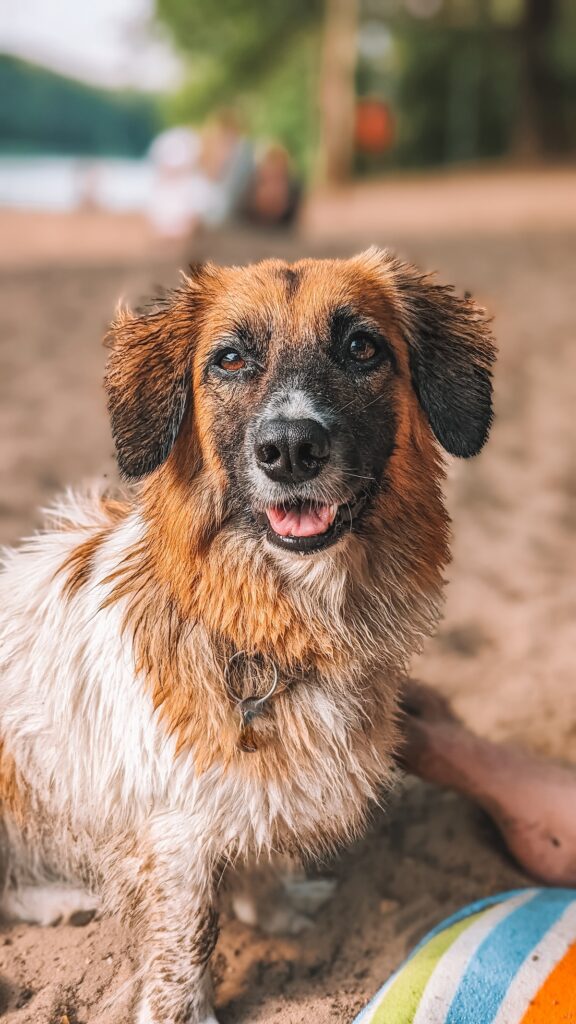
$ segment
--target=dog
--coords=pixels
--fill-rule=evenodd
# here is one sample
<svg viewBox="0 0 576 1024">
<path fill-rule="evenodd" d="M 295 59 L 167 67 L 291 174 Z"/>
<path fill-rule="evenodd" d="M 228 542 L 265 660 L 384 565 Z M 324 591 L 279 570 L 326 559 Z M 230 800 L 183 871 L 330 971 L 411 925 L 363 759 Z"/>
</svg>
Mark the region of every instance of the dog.
<svg viewBox="0 0 576 1024">
<path fill-rule="evenodd" d="M 96 491 L 63 499 L 48 529 L 7 554 L 0 589 L 0 798 L 3 810 L 5 911 L 41 920 L 72 899 L 73 885 L 101 895 L 104 908 L 121 916 L 139 939 L 143 978 L 135 1011 L 137 1024 L 214 1024 L 208 962 L 217 938 L 216 885 L 224 865 L 279 850 L 291 855 L 324 852 L 358 834 L 370 808 L 389 784 L 398 732 L 398 696 L 409 661 L 437 623 L 449 550 L 449 521 L 441 495 L 445 452 L 465 458 L 480 452 L 490 430 L 494 345 L 485 311 L 384 250 L 373 249 L 348 260 L 267 261 L 243 268 L 192 267 L 179 288 L 138 313 L 122 308 L 111 327 L 105 383 L 119 470 L 134 485 L 121 500 Z"/>
</svg>

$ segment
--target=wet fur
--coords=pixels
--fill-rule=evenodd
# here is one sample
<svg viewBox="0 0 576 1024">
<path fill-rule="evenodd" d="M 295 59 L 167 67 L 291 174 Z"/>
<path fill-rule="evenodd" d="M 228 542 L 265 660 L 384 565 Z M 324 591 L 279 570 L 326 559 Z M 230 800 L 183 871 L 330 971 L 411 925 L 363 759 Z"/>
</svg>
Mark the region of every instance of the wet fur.
<svg viewBox="0 0 576 1024">
<path fill-rule="evenodd" d="M 162 302 L 138 314 L 123 310 L 112 327 L 106 383 L 119 463 L 125 476 L 141 480 L 126 501 L 113 501 L 97 491 L 64 499 L 46 531 L 8 554 L 0 586 L 0 790 L 9 854 L 6 885 L 11 889 L 59 877 L 99 892 L 107 908 L 122 915 L 140 935 L 144 981 L 137 1021 L 212 1021 L 206 965 L 217 936 L 215 889 L 224 864 L 258 853 L 325 851 L 359 833 L 369 808 L 389 782 L 396 737 L 396 697 L 409 660 L 434 627 L 440 610 L 443 570 L 448 560 L 448 519 L 441 499 L 442 461 L 436 438 L 453 454 L 472 455 L 483 445 L 490 423 L 490 371 L 494 348 L 481 310 L 386 254 L 373 250 L 350 261 L 303 261 L 290 268 L 276 260 L 248 268 L 199 268 Z M 369 506 L 356 530 L 319 556 L 301 558 L 272 550 L 248 515 L 245 497 L 235 476 L 234 438 L 259 397 L 225 399 L 206 379 L 206 362 L 215 338 L 240 329 L 289 364 L 306 345 L 312 350 L 337 310 L 353 308 L 377 322 L 391 349 L 392 366 L 373 382 L 376 428 L 394 435 Z M 247 754 L 238 747 L 239 720 L 234 698 L 262 692 L 270 665 L 278 675 L 281 690 L 254 725 L 255 753 Z M 230 658 L 242 651 L 231 694 Z"/>
</svg>

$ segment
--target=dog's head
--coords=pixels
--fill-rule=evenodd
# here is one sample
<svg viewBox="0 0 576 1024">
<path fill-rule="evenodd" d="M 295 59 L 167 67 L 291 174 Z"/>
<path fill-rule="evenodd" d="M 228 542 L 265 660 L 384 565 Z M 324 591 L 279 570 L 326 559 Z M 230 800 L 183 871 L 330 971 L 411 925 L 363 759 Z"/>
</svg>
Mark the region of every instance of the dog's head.
<svg viewBox="0 0 576 1024">
<path fill-rule="evenodd" d="M 495 354 L 486 318 L 474 302 L 456 295 L 383 251 L 372 250 L 350 260 L 304 260 L 293 265 L 272 260 L 244 268 L 199 267 L 164 301 L 139 314 L 121 313 L 113 326 L 106 384 L 119 465 L 126 478 L 142 478 L 168 465 L 180 488 L 197 484 L 217 494 L 220 522 L 227 521 L 266 544 L 298 555 L 324 551 L 350 536 L 363 537 L 380 495 L 402 485 L 402 475 L 418 473 L 418 459 L 427 451 L 419 472 L 428 474 L 436 452 L 434 438 L 449 454 L 466 457 L 477 454 L 485 442 L 492 421 L 490 368 Z"/>
</svg>

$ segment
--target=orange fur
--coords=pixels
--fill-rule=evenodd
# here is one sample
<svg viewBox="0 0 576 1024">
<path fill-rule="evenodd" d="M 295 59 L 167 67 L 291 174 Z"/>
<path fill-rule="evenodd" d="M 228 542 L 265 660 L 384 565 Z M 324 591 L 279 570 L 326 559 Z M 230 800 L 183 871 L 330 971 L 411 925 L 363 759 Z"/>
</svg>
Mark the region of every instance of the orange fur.
<svg viewBox="0 0 576 1024">
<path fill-rule="evenodd" d="M 12 756 L 6 750 L 0 739 L 0 810 L 22 825 L 26 821 L 30 806 L 30 798 L 27 786 L 20 779 L 16 765 Z"/>
<path fill-rule="evenodd" d="M 60 570 L 66 577 L 64 592 L 69 597 L 74 596 L 82 586 L 86 584 L 90 578 L 93 567 L 95 555 L 108 533 L 106 529 L 93 534 L 86 540 L 75 548 L 70 556 L 62 566 Z"/>
</svg>

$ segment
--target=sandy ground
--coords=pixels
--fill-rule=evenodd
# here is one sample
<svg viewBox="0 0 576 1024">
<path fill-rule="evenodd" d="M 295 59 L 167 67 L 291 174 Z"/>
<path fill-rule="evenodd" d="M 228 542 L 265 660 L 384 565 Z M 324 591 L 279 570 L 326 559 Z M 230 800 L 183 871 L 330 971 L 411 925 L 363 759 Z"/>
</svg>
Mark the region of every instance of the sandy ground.
<svg viewBox="0 0 576 1024">
<path fill-rule="evenodd" d="M 576 631 L 576 315 L 573 296 L 576 232 L 545 230 L 501 231 L 499 223 L 479 234 L 402 232 L 396 229 L 374 231 L 373 242 L 396 245 L 405 254 L 474 293 L 493 311 L 501 352 L 497 376 L 497 419 L 490 445 L 478 460 L 451 465 L 447 492 L 456 532 L 445 622 L 414 669 L 449 695 L 468 722 L 483 733 L 576 761 L 576 688 L 573 684 Z M 489 821 L 461 799 L 412 781 L 400 783 L 384 809 L 376 814 L 368 836 L 327 867 L 338 879 L 337 896 L 318 916 L 314 928 L 297 939 L 271 939 L 225 918 L 215 960 L 217 1004 L 223 1024 L 329 1024 L 347 1024 L 425 930 L 465 901 L 528 882 L 508 859 Z M 137 260 L 118 243 L 104 258 L 48 260 L 21 239 L 26 220 L 4 222 L 3 272 L 0 284 L 0 539 L 12 542 L 39 523 L 37 509 L 67 484 L 114 471 L 100 379 L 103 360 L 100 337 L 119 295 L 141 296 L 157 283 L 174 281 L 174 264 L 163 254 Z M 92 1024 L 125 1024 L 133 1000 L 131 943 L 115 921 L 94 921 L 86 926 L 43 929 L 20 926 L 0 932 L 0 1012 L 8 1024 Z M 199 247 L 225 262 L 274 252 L 351 252 L 355 241 L 332 238 L 329 227 L 301 241 L 264 236 L 212 238 Z M 356 209 L 358 236 L 367 237 L 373 195 Z M 10 236 L 17 225 L 19 265 L 9 267 Z M 83 237 L 83 251 L 90 253 L 89 236 Z"/>
<path fill-rule="evenodd" d="M 522 232 L 550 233 L 576 228 L 576 172 L 572 166 L 561 168 L 480 168 L 472 166 L 466 169 L 448 169 L 434 174 L 418 172 L 397 178 L 389 177 L 384 181 L 361 182 L 343 189 L 327 189 L 314 195 L 305 212 L 303 228 L 311 240 L 318 235 L 335 240 L 342 240 L 355 233 L 370 239 L 384 232 L 400 235 L 405 238 L 418 239 L 428 232 L 435 237 L 457 237 L 473 232 L 477 238 Z"/>
</svg>

